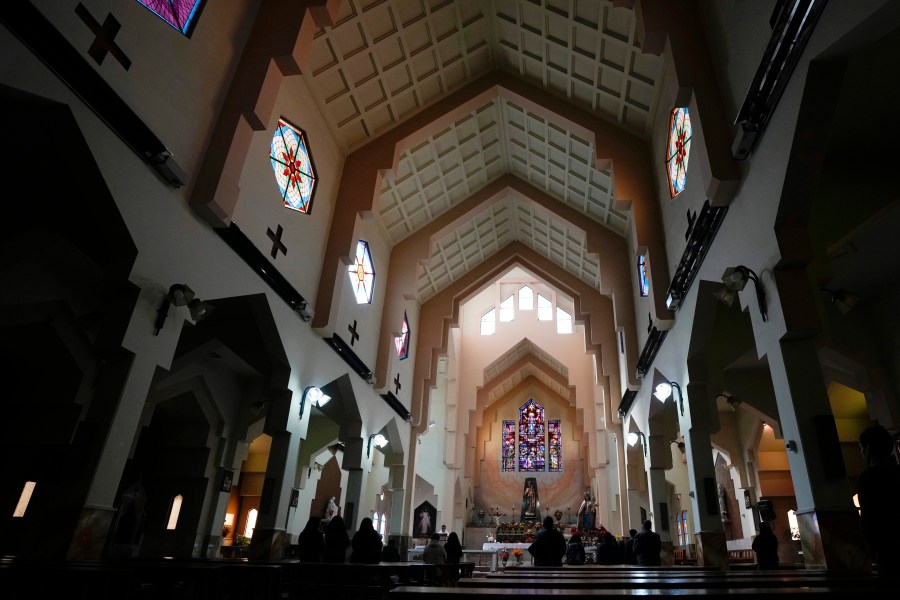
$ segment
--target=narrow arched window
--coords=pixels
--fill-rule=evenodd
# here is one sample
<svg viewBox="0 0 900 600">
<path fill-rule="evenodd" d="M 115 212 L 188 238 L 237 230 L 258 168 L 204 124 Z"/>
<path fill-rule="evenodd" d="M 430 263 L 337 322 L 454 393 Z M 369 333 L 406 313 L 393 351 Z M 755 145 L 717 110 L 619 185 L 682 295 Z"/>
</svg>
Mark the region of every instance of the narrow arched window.
<svg viewBox="0 0 900 600">
<path fill-rule="evenodd" d="M 514 472 L 516 469 L 516 429 L 514 420 L 504 420 L 502 426 L 501 451 L 501 472 Z"/>
<path fill-rule="evenodd" d="M 176 530 L 179 516 L 183 501 L 183 496 L 179 494 L 173 498 L 173 499 L 169 513 L 166 529 L 169 530 Z"/>
</svg>

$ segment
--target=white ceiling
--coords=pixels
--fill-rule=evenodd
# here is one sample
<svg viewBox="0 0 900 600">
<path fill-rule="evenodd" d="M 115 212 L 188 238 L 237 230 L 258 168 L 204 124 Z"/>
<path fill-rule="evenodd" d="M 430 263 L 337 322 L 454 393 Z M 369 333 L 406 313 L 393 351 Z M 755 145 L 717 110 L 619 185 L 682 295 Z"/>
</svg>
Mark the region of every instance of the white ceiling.
<svg viewBox="0 0 900 600">
<path fill-rule="evenodd" d="M 539 347 L 529 339 L 525 338 L 498 358 L 484 369 L 484 385 L 491 383 L 519 361 L 529 355 L 544 363 L 551 369 L 559 373 L 564 381 L 568 381 L 568 368 Z M 524 380 L 532 376 L 546 385 L 565 400 L 570 398 L 570 388 L 561 385 L 544 371 L 533 364 L 528 364 L 511 373 L 507 374 L 505 378 L 495 383 L 488 395 L 488 404 L 492 404 L 496 400 L 502 397 Z"/>
<path fill-rule="evenodd" d="M 338 145 L 348 154 L 447 95 L 492 70 L 503 70 L 553 92 L 560 98 L 640 136 L 649 136 L 662 77 L 662 59 L 642 53 L 636 41 L 635 13 L 604 0 L 543 0 L 540 4 L 525 0 L 346 0 L 335 26 L 317 31 L 304 77 Z M 385 175 L 374 212 L 387 239 L 395 245 L 503 174 L 511 174 L 623 236 L 627 230 L 629 215 L 613 209 L 611 173 L 595 168 L 595 147 L 572 132 L 504 98 L 495 98 L 415 147 L 404 148 L 396 171 Z M 523 243 L 596 288 L 599 282 L 598 259 L 586 252 L 584 231 L 576 224 L 566 222 L 531 202 L 511 195 L 462 217 L 432 240 L 431 257 L 418 273 L 419 301 L 424 301 L 513 240 Z"/>
</svg>

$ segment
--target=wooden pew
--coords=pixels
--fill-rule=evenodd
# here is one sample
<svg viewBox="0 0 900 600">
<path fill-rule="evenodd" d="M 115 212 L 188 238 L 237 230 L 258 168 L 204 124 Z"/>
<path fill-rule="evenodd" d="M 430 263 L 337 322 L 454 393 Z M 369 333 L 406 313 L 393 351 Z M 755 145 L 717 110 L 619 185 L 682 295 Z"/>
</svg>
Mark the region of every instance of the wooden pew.
<svg viewBox="0 0 900 600">
<path fill-rule="evenodd" d="M 438 586 L 436 565 L 428 564 L 421 561 L 409 561 L 407 562 L 384 562 L 376 564 L 297 562 L 297 584 L 294 588 L 292 596 L 300 598 L 326 598 L 332 600 L 356 598 L 384 598 L 388 591 L 398 585 Z"/>
</svg>

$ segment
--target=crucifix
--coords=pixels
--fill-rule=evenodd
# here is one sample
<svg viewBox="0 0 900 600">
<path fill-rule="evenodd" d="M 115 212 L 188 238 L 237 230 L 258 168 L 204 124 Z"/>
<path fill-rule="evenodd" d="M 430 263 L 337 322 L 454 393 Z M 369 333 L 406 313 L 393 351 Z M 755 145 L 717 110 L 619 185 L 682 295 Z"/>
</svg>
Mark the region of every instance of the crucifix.
<svg viewBox="0 0 900 600">
<path fill-rule="evenodd" d="M 130 67 L 131 61 L 113 40 L 121 27 L 119 22 L 109 13 L 101 26 L 83 4 L 79 3 L 74 11 L 96 36 L 88 51 L 89 55 L 100 65 L 109 52 L 127 71 Z"/>
<path fill-rule="evenodd" d="M 277 225 L 277 232 L 273 232 L 270 228 L 267 228 L 267 235 L 273 242 L 273 246 L 271 251 L 271 255 L 273 259 L 277 258 L 278 251 L 280 251 L 286 256 L 286 246 L 281 240 L 283 229 L 281 225 Z"/>
<path fill-rule="evenodd" d="M 400 381 L 399 372 L 398 371 L 394 380 L 394 385 L 395 383 L 396 389 L 395 394 L 399 394 L 399 392 L 402 386 L 401 385 Z"/>
<path fill-rule="evenodd" d="M 348 330 L 351 335 L 351 346 L 353 346 L 355 341 L 359 339 L 359 335 L 357 331 L 357 322 L 358 321 L 354 320 L 352 325 L 348 325 Z"/>
</svg>

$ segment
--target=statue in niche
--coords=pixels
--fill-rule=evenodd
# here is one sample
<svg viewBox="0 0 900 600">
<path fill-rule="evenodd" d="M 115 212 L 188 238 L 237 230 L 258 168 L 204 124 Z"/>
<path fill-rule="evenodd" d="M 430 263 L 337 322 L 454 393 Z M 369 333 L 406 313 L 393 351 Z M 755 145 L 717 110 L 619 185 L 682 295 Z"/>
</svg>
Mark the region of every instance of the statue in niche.
<svg viewBox="0 0 900 600">
<path fill-rule="evenodd" d="M 523 493 L 521 517 L 522 521 L 540 521 L 538 491 L 535 477 L 530 477 L 525 479 L 525 485 Z"/>
<path fill-rule="evenodd" d="M 721 518 L 723 522 L 730 522 L 728 510 L 726 492 L 724 485 L 720 484 L 718 486 L 718 499 L 719 507 Z"/>
</svg>

